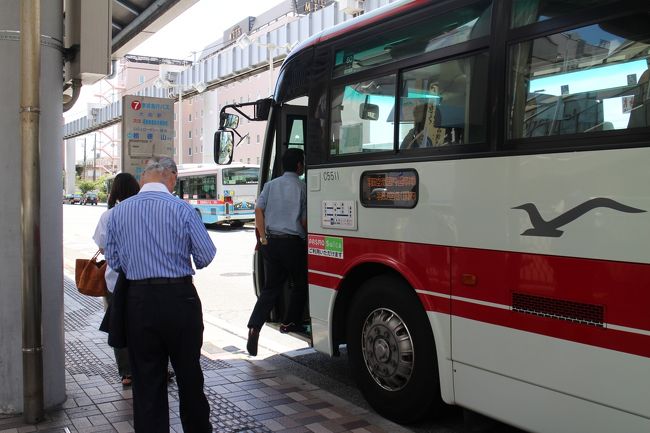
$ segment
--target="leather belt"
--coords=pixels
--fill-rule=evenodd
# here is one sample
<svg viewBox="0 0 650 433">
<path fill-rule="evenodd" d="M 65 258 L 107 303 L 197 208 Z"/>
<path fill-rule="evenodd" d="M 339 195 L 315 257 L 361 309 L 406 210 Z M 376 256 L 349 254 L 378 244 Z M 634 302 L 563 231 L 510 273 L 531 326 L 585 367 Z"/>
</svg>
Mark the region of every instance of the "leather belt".
<svg viewBox="0 0 650 433">
<path fill-rule="evenodd" d="M 192 283 L 192 276 L 184 276 L 186 277 L 170 278 L 152 278 L 137 280 L 129 280 L 130 285 L 168 285 L 177 284 Z"/>
<path fill-rule="evenodd" d="M 270 239 L 286 239 L 295 238 L 302 239 L 300 236 L 291 234 L 276 234 L 266 233 L 266 237 Z"/>
</svg>

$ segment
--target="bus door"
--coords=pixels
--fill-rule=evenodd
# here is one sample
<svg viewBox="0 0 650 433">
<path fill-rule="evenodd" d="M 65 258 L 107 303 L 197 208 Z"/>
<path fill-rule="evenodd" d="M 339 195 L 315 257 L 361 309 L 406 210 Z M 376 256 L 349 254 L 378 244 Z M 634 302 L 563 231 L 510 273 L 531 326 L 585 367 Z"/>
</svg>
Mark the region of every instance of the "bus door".
<svg viewBox="0 0 650 433">
<path fill-rule="evenodd" d="M 273 134 L 274 143 L 266 149 L 273 149 L 269 158 L 264 155 L 261 169 L 261 173 L 268 173 L 267 179 L 260 178 L 261 181 L 271 180 L 282 175 L 282 157 L 288 148 L 301 148 L 304 152 L 307 120 L 307 98 L 302 97 L 274 109 L 280 112 L 271 118 L 271 123 L 267 129 L 267 136 Z M 284 316 L 288 304 L 291 281 L 287 281 L 277 302 L 275 307 L 271 313 L 268 323 L 277 328 Z M 263 259 L 259 249 L 256 249 L 254 256 L 254 270 L 255 292 L 258 297 L 264 282 L 264 268 Z M 306 307 L 305 318 L 308 319 L 308 312 Z M 306 178 L 304 173 L 301 178 L 304 182 Z M 260 192 L 264 186 L 260 184 Z"/>
</svg>

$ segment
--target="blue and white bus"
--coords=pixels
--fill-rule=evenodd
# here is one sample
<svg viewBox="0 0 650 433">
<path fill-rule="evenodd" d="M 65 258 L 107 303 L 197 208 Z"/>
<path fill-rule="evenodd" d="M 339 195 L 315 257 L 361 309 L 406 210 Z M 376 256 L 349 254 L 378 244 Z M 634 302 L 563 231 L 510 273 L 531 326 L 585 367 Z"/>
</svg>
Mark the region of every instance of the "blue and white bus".
<svg viewBox="0 0 650 433">
<path fill-rule="evenodd" d="M 178 179 L 175 191 L 178 196 L 193 206 L 200 215 L 204 224 L 222 224 L 226 223 L 232 226 L 240 226 L 255 219 L 254 209 L 259 175 L 259 166 L 247 164 L 233 164 L 227 167 L 221 167 L 215 164 L 186 164 L 179 168 Z"/>
</svg>

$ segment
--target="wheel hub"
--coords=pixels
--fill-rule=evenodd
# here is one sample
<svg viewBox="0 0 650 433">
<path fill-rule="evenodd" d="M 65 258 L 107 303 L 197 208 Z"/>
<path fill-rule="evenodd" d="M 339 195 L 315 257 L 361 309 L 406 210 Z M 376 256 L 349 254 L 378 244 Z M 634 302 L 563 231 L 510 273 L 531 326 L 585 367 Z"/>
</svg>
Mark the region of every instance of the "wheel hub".
<svg viewBox="0 0 650 433">
<path fill-rule="evenodd" d="M 362 333 L 362 350 L 364 359 L 368 372 L 378 385 L 389 391 L 397 391 L 403 388 L 409 383 L 414 367 L 414 359 L 413 341 L 404 321 L 394 311 L 384 308 L 379 308 L 368 314 L 364 323 Z"/>
</svg>

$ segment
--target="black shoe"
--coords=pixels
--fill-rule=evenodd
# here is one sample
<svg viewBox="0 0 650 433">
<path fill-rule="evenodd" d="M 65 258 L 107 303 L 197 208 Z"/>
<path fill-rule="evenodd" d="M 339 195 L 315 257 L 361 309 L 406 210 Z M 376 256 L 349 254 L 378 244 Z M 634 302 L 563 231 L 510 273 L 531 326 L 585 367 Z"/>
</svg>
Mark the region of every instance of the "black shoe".
<svg viewBox="0 0 650 433">
<path fill-rule="evenodd" d="M 304 332 L 304 326 L 302 325 L 298 325 L 293 322 L 292 322 L 288 324 L 282 324 L 279 329 L 281 333 L 300 332 Z"/>
<path fill-rule="evenodd" d="M 259 330 L 254 328 L 249 328 L 247 344 L 247 349 L 248 353 L 252 356 L 256 356 L 258 351 Z"/>
</svg>

